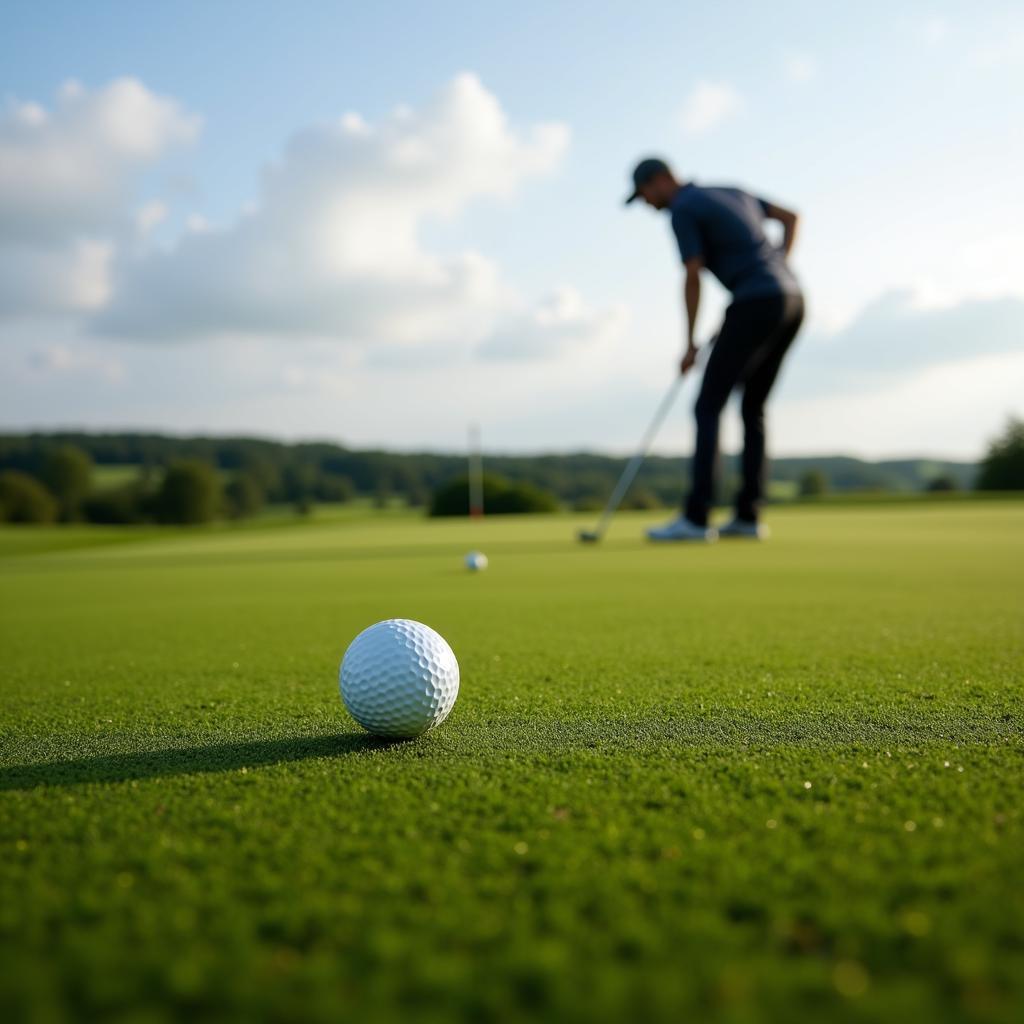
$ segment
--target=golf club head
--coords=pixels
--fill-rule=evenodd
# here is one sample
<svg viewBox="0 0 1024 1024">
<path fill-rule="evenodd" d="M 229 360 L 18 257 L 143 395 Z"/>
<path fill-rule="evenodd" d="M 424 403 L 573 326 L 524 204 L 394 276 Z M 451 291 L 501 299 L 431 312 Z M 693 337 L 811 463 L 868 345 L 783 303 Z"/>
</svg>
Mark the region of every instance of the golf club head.
<svg viewBox="0 0 1024 1024">
<path fill-rule="evenodd" d="M 585 543 L 595 543 L 600 540 L 600 536 L 596 531 L 588 530 L 579 530 L 577 536 L 579 541 Z"/>
</svg>

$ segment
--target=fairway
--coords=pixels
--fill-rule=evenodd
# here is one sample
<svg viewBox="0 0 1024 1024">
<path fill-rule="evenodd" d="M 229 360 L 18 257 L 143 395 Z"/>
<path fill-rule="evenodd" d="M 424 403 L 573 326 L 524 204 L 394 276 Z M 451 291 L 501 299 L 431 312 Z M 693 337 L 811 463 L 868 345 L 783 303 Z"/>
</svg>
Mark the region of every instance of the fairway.
<svg viewBox="0 0 1024 1024">
<path fill-rule="evenodd" d="M 578 516 L 517 517 L 473 523 L 395 516 L 204 531 L 79 528 L 0 531 L 0 849 L 0 1005 L 7 1020 L 534 1020 L 571 1021 L 1020 1020 L 1024 1002 L 1024 502 L 773 509 L 771 543 L 654 547 L 638 539 L 652 515 L 622 514 L 601 546 L 575 544 Z M 445 636 L 461 662 L 461 694 L 448 721 L 417 742 L 371 740 L 347 716 L 337 694 L 337 667 L 348 642 L 369 623 L 396 615 L 422 620 Z M 471 548 L 487 552 L 490 569 L 468 574 L 461 559 Z"/>
</svg>

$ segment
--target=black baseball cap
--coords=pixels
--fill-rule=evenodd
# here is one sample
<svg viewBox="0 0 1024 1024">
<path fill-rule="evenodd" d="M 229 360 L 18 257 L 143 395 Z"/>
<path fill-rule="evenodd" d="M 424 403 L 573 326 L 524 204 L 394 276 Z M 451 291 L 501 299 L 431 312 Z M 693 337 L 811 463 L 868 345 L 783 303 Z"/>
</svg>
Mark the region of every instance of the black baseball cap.
<svg viewBox="0 0 1024 1024">
<path fill-rule="evenodd" d="M 669 166 L 664 160 L 656 157 L 650 157 L 641 160 L 636 166 L 632 175 L 634 190 L 626 199 L 624 203 L 629 204 L 639 197 L 640 188 L 660 173 L 671 173 Z"/>
</svg>

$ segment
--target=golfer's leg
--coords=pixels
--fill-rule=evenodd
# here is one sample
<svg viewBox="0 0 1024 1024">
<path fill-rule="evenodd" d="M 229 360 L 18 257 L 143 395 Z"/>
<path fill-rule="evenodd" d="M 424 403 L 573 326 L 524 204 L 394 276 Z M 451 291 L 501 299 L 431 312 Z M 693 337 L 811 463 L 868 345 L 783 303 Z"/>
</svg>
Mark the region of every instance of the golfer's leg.
<svg viewBox="0 0 1024 1024">
<path fill-rule="evenodd" d="M 803 314 L 803 300 L 796 296 L 786 298 L 781 317 L 765 344 L 763 358 L 755 361 L 754 366 L 745 382 L 741 410 L 744 427 L 744 446 L 742 460 L 743 486 L 737 497 L 736 508 L 737 517 L 748 522 L 756 522 L 765 487 L 766 459 L 765 404 L 777 377 L 784 358 L 801 325 Z"/>
<path fill-rule="evenodd" d="M 685 504 L 684 513 L 687 519 L 699 526 L 707 526 L 709 513 L 713 498 L 718 458 L 718 438 L 720 414 L 730 392 L 720 387 L 716 379 L 709 380 L 711 368 L 709 364 L 695 408 L 696 430 L 696 443 L 691 469 L 691 489 Z"/>
<path fill-rule="evenodd" d="M 695 407 L 696 431 L 696 445 L 691 471 L 691 490 L 684 507 L 684 515 L 697 526 L 706 526 L 713 498 L 718 450 L 719 423 L 721 412 L 731 392 L 738 382 L 748 355 L 747 343 L 748 335 L 741 307 L 730 307 L 717 340 L 714 345 L 706 366 L 700 392 Z"/>
</svg>

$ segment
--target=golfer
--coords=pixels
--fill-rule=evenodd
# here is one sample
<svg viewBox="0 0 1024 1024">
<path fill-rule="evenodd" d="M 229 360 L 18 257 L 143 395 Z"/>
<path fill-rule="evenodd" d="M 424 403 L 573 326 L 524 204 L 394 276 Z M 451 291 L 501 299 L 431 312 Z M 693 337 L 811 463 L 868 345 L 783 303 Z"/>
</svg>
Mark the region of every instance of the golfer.
<svg viewBox="0 0 1024 1024">
<path fill-rule="evenodd" d="M 735 188 L 701 186 L 693 182 L 681 183 L 664 160 L 652 158 L 641 160 L 633 172 L 634 190 L 625 202 L 641 199 L 655 210 L 668 210 L 685 269 L 684 290 L 688 343 L 679 368 L 684 375 L 694 366 L 699 351 L 694 334 L 701 294 L 701 271 L 707 268 L 733 296 L 707 362 L 695 412 L 697 433 L 690 492 L 680 517 L 647 533 L 655 541 L 714 541 L 718 536 L 760 539 L 767 535 L 758 518 L 765 482 L 765 404 L 783 360 L 800 327 L 805 309 L 800 287 L 786 260 L 794 244 L 799 219 L 796 213 Z M 734 389 L 742 387 L 743 395 L 741 409 L 744 428 L 742 486 L 736 498 L 734 519 L 716 532 L 709 524 L 717 462 L 720 413 Z M 781 247 L 774 247 L 764 232 L 765 219 L 781 221 L 784 233 Z"/>
</svg>

